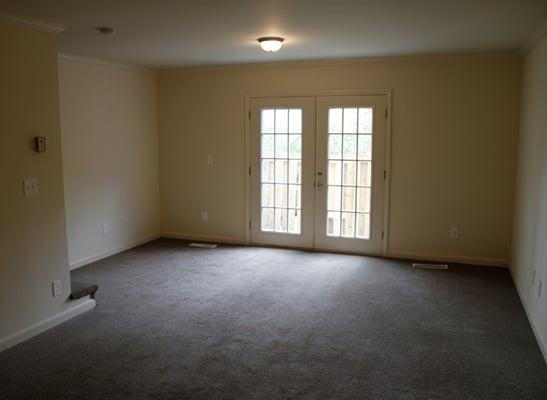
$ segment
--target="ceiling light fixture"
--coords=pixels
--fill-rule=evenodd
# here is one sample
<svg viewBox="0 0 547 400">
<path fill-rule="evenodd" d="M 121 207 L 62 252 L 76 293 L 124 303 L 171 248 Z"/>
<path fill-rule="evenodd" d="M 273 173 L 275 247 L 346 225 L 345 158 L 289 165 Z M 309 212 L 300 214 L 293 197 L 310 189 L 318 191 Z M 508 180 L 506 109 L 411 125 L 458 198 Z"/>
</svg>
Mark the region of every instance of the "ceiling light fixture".
<svg viewBox="0 0 547 400">
<path fill-rule="evenodd" d="M 275 52 L 279 50 L 281 48 L 284 41 L 284 38 L 278 37 L 262 37 L 257 39 L 262 49 L 267 52 Z"/>
</svg>

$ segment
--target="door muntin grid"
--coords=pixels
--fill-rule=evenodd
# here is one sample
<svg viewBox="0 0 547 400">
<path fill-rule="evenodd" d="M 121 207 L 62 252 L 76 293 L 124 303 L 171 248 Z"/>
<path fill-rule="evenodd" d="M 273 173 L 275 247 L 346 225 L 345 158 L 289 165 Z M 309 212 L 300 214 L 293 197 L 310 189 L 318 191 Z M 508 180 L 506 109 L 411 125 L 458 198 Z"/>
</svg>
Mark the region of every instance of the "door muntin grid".
<svg viewBox="0 0 547 400">
<path fill-rule="evenodd" d="M 327 156 L 328 168 L 326 232 L 327 236 L 368 240 L 371 238 L 372 188 L 372 161 L 373 107 L 335 107 L 328 110 L 328 141 Z"/>
<path fill-rule="evenodd" d="M 302 187 L 302 109 L 294 108 L 270 108 L 261 110 L 260 127 L 260 175 L 261 179 L 260 196 L 261 218 L 261 231 L 297 235 L 301 235 Z"/>
</svg>

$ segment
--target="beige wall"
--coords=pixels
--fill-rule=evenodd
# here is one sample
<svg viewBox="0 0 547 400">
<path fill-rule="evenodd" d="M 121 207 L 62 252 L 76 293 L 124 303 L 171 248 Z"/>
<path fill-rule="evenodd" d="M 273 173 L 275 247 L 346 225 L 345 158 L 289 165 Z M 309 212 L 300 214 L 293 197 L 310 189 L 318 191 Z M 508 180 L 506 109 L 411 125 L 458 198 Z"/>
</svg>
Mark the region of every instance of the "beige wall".
<svg viewBox="0 0 547 400">
<path fill-rule="evenodd" d="M 280 94 L 290 92 L 336 89 L 393 89 L 393 130 L 389 251 L 392 256 L 415 256 L 503 264 L 508 261 L 512 224 L 514 180 L 520 97 L 521 56 L 512 54 L 402 58 L 349 62 L 276 64 L 176 70 L 160 72 L 158 82 L 160 142 L 161 232 L 175 235 L 241 241 L 245 239 L 245 194 L 244 95 L 257 91 Z M 450 226 L 459 226 L 462 231 L 462 240 L 449 240 Z M 200 212 L 205 209 L 209 211 L 209 222 L 200 221 Z M 215 165 L 207 165 L 207 154 L 215 155 Z"/>
<path fill-rule="evenodd" d="M 544 354 L 547 360 L 547 284 L 547 35 L 525 56 L 524 70 L 519 155 L 515 215 L 515 223 L 511 269 L 514 280 L 537 336 L 543 347 Z M 544 284 L 542 297 L 538 297 L 538 287 L 540 280 Z"/>
<path fill-rule="evenodd" d="M 70 293 L 70 283 L 67 254 L 63 190 L 63 184 L 57 72 L 56 37 L 52 34 L 0 22 L 0 174 L 1 184 L 0 209 L 0 349 L 3 339 L 68 309 L 67 297 Z M 23 197 L 23 179 L 38 177 L 39 196 Z M 35 135 L 47 136 L 47 152 L 40 154 L 33 152 L 31 144 Z M 62 280 L 63 295 L 53 298 L 51 283 L 57 279 Z"/>
<path fill-rule="evenodd" d="M 130 67 L 65 57 L 59 57 L 60 100 L 66 208 L 69 260 L 72 267 L 79 266 L 101 257 L 150 239 L 159 235 L 159 204 L 156 78 L 155 73 Z M 105 235 L 101 232 L 103 222 L 109 225 L 109 233 Z"/>
</svg>

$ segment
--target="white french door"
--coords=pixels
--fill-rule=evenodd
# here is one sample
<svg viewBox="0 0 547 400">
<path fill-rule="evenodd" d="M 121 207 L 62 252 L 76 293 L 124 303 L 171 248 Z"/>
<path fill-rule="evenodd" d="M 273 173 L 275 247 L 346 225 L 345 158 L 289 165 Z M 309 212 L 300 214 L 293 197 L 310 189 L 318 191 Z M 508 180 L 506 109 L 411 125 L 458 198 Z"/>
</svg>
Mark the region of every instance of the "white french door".
<svg viewBox="0 0 547 400">
<path fill-rule="evenodd" d="M 315 97 L 290 98 L 260 99 L 251 99 L 251 148 L 252 154 L 251 173 L 251 239 L 253 243 L 312 248 L 314 237 L 314 216 L 315 126 Z"/>
<path fill-rule="evenodd" d="M 371 254 L 381 254 L 383 237 L 386 118 L 386 95 L 368 95 L 364 96 L 329 96 L 251 99 L 251 243 L 300 247 Z"/>
<path fill-rule="evenodd" d="M 382 248 L 384 195 L 386 100 L 385 96 L 330 96 L 317 99 L 316 182 L 316 220 L 315 247 L 319 249 L 375 254 L 381 254 Z"/>
</svg>

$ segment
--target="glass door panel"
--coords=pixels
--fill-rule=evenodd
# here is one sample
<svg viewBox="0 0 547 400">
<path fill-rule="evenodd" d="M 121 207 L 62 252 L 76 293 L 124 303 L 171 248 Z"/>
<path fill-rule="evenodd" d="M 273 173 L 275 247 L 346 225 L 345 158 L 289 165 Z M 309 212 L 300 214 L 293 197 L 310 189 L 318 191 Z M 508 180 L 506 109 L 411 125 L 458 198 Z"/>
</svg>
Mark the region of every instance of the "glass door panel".
<svg viewBox="0 0 547 400">
<path fill-rule="evenodd" d="M 328 160 L 327 175 L 327 215 L 326 236 L 341 237 L 364 239 L 370 239 L 371 185 L 372 161 L 372 124 L 373 108 L 328 108 L 328 144 L 327 156 Z"/>
<path fill-rule="evenodd" d="M 262 109 L 260 119 L 261 133 L 260 137 L 261 151 L 261 231 L 294 234 L 301 234 L 301 204 L 302 124 L 302 109 L 297 108 L 291 109 L 273 109 Z"/>
</svg>

